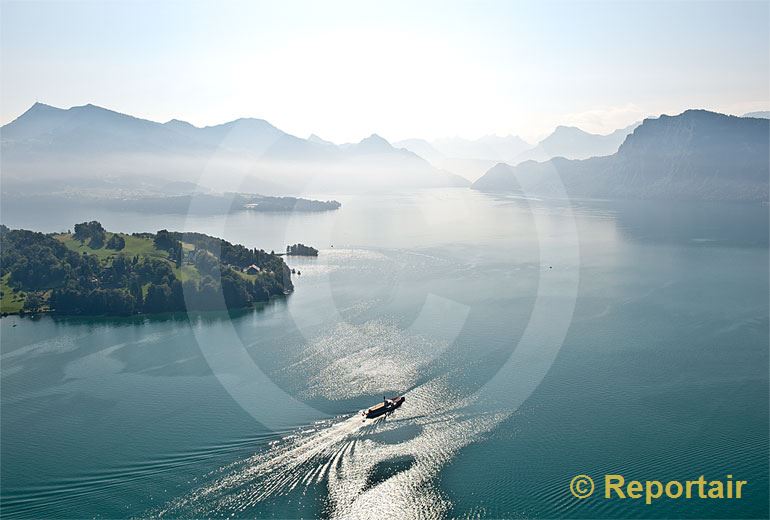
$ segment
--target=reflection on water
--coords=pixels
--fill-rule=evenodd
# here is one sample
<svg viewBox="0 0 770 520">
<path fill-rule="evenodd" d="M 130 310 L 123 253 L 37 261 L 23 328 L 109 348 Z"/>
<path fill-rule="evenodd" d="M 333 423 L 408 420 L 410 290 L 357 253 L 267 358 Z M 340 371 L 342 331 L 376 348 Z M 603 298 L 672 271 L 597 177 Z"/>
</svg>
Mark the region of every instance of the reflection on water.
<svg viewBox="0 0 770 520">
<path fill-rule="evenodd" d="M 707 245 L 768 248 L 769 231 L 768 206 L 757 204 L 723 203 L 692 201 L 682 202 L 628 201 L 621 204 L 609 202 L 595 202 L 590 206 L 578 203 L 578 212 L 583 207 L 590 211 L 597 211 L 597 208 L 606 208 L 608 215 L 616 221 L 618 230 L 629 239 L 651 243 L 660 243 Z"/>
<path fill-rule="evenodd" d="M 406 195 L 348 198 L 330 195 L 344 203 L 340 212 L 309 215 L 243 213 L 224 217 L 156 217 L 119 214 L 3 213 L 4 224 L 57 230 L 63 223 L 98 218 L 110 229 L 150 232 L 160 227 L 208 232 L 248 246 L 279 250 L 299 241 L 322 249 L 319 258 L 287 258 L 301 272 L 292 296 L 249 311 L 115 319 L 45 318 L 35 321 L 13 317 L 0 320 L 2 376 L 2 515 L 12 517 L 240 516 L 245 517 L 614 517 L 625 516 L 766 517 L 768 436 L 768 208 L 754 205 L 585 201 L 571 202 L 580 256 L 576 267 L 565 244 L 571 219 L 568 204 L 489 196 L 466 190 L 429 190 Z M 570 500 L 563 485 L 573 474 L 621 470 L 633 475 L 680 478 L 704 472 L 731 472 L 758 484 L 755 492 L 740 504 L 657 504 L 638 512 L 626 504 Z M 528 328 L 539 294 L 557 298 L 577 275 L 580 289 L 567 335 L 546 378 L 518 411 L 500 390 L 492 401 L 476 397 L 511 356 Z M 244 375 L 258 367 L 280 393 L 299 400 L 317 415 L 299 421 Z M 363 422 L 357 411 L 377 402 L 384 394 L 406 393 L 407 403 L 388 418 Z M 505 376 L 512 385 L 525 384 L 533 373 L 521 370 Z M 273 430 L 254 417 L 283 417 L 287 426 Z M 546 311 L 542 329 L 553 326 Z"/>
<path fill-rule="evenodd" d="M 249 516 L 258 511 L 261 504 L 277 497 L 290 497 L 318 490 L 319 486 L 326 487 L 327 495 L 322 513 L 336 517 L 376 518 L 437 517 L 446 512 L 448 505 L 431 485 L 441 467 L 453 454 L 499 422 L 500 416 L 463 413 L 463 400 L 455 400 L 445 380 L 434 380 L 407 394 L 408 406 L 404 406 L 391 415 L 372 420 L 364 420 L 357 414 L 342 420 L 316 423 L 275 443 L 266 451 L 224 468 L 211 476 L 212 482 L 152 513 L 159 516 Z"/>
</svg>

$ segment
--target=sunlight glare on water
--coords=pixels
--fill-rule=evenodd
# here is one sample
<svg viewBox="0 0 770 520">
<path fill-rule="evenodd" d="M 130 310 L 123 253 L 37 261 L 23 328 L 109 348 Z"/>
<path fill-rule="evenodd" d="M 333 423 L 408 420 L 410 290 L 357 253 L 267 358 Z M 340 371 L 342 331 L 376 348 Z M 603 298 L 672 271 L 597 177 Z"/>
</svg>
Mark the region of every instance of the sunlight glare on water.
<svg viewBox="0 0 770 520">
<path fill-rule="evenodd" d="M 287 494 L 298 488 L 307 488 L 321 484 L 328 487 L 327 513 L 334 518 L 412 518 L 441 517 L 447 510 L 448 505 L 431 483 L 444 463 L 460 448 L 478 439 L 502 420 L 505 414 L 466 415 L 463 409 L 467 403 L 452 396 L 444 378 L 439 378 L 419 387 L 405 395 L 410 406 L 404 406 L 389 416 L 364 420 L 360 415 L 317 423 L 307 431 L 286 437 L 264 452 L 221 469 L 218 476 L 212 476 L 214 481 L 152 513 L 159 516 L 223 516 L 243 513 L 268 498 Z M 377 482 L 376 473 L 391 461 L 399 470 Z M 388 442 L 389 434 L 399 442 Z M 400 431 L 406 432 L 406 436 L 399 436 Z"/>
</svg>

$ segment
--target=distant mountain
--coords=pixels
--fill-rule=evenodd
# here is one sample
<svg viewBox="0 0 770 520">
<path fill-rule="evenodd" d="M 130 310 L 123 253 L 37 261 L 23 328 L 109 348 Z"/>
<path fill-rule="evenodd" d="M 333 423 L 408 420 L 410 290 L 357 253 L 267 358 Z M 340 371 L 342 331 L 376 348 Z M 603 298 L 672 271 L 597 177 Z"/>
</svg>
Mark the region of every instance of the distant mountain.
<svg viewBox="0 0 770 520">
<path fill-rule="evenodd" d="M 538 143 L 535 147 L 520 154 L 512 161 L 504 161 L 516 164 L 530 160 L 541 162 L 557 157 L 562 157 L 570 159 L 583 159 L 593 157 L 610 155 L 615 153 L 625 139 L 640 123 L 636 123 L 625 128 L 619 129 L 607 135 L 592 134 L 575 127 L 559 126 L 547 137 Z"/>
<path fill-rule="evenodd" d="M 25 159 L 36 159 L 31 154 L 60 154 L 71 155 L 115 153 L 133 153 L 204 152 L 209 148 L 204 141 L 192 140 L 179 132 L 160 124 L 111 111 L 89 104 L 64 110 L 40 103 L 36 103 L 17 119 L 0 128 L 3 154 L 9 154 L 3 158 L 14 159 L 18 153 Z"/>
<path fill-rule="evenodd" d="M 372 135 L 361 140 L 360 142 L 349 147 L 347 151 L 354 154 L 361 155 L 371 154 L 388 153 L 396 150 L 387 140 L 376 134 L 372 134 Z"/>
<path fill-rule="evenodd" d="M 387 189 L 445 186 L 468 186 L 467 180 L 434 167 L 413 153 L 397 148 L 375 134 L 357 143 L 342 148 L 315 136 L 305 139 L 291 135 L 260 119 L 244 118 L 218 125 L 199 128 L 186 122 L 174 119 L 163 124 L 130 116 L 92 105 L 61 109 L 37 103 L 17 119 L 0 128 L 0 158 L 5 184 L 40 182 L 44 179 L 59 184 L 76 179 L 100 179 L 111 176 L 155 176 L 168 180 L 200 183 L 211 189 L 241 191 L 245 188 L 249 191 L 270 194 L 299 194 L 306 190 Z"/>
<path fill-rule="evenodd" d="M 311 134 L 308 138 L 307 140 L 310 142 L 323 145 L 332 146 L 332 147 L 336 146 L 333 142 L 322 139 L 322 138 L 315 134 Z"/>
<path fill-rule="evenodd" d="M 427 160 L 435 167 L 456 173 L 468 179 L 476 180 L 493 165 L 498 162 L 511 160 L 524 150 L 528 149 L 530 145 L 518 137 L 510 135 L 505 137 L 493 136 L 486 136 L 476 140 L 468 140 L 460 138 L 447 138 L 437 140 L 431 143 L 423 139 L 408 139 L 395 143 L 396 147 L 405 148 Z"/>
<path fill-rule="evenodd" d="M 465 178 L 474 181 L 481 177 L 484 173 L 496 163 L 496 161 L 481 159 L 447 158 L 438 163 L 436 166 L 442 169 L 461 175 Z"/>
<path fill-rule="evenodd" d="M 759 118 L 766 119 L 770 119 L 770 111 L 755 111 L 757 112 L 752 112 L 744 114 L 742 117 Z"/>
<path fill-rule="evenodd" d="M 447 158 L 468 159 L 478 159 L 490 161 L 511 161 L 520 154 L 532 146 L 516 135 L 501 136 L 489 135 L 476 140 L 468 140 L 457 137 L 438 139 L 433 142 L 432 146 Z"/>
<path fill-rule="evenodd" d="M 510 135 L 504 137 L 489 135 L 476 140 L 469 140 L 456 137 L 438 139 L 430 143 L 420 139 L 408 139 L 395 144 L 412 151 L 431 162 L 434 166 L 460 174 L 469 179 L 477 179 L 495 164 L 500 162 L 515 165 L 528 160 L 545 161 L 555 157 L 563 157 L 573 159 L 582 159 L 597 156 L 611 155 L 616 152 L 625 138 L 639 124 L 636 123 L 606 135 L 591 134 L 575 127 L 560 126 L 550 135 L 533 147 L 518 136 Z"/>
<path fill-rule="evenodd" d="M 202 142 L 212 147 L 223 147 L 230 150 L 247 152 L 251 154 L 259 155 L 264 153 L 280 140 L 287 135 L 266 121 L 252 118 L 243 118 L 219 125 L 198 128 L 184 121 L 174 120 L 167 122 L 164 126 L 176 132 L 186 136 L 195 142 Z"/>
<path fill-rule="evenodd" d="M 394 143 L 395 147 L 407 149 L 425 159 L 435 166 L 439 166 L 446 156 L 435 148 L 431 143 L 423 139 L 407 139 Z"/>
<path fill-rule="evenodd" d="M 423 158 L 415 153 L 406 149 L 393 147 L 388 141 L 376 134 L 374 134 L 357 143 L 349 144 L 342 148 L 343 158 L 341 162 L 348 170 L 362 172 L 370 171 L 379 173 L 387 179 L 398 180 L 394 185 L 419 187 L 462 186 L 469 186 L 470 182 L 463 177 L 435 167 Z M 426 172 L 431 172 L 430 176 L 426 178 Z"/>
<path fill-rule="evenodd" d="M 499 163 L 471 186 L 477 190 L 521 192 L 520 182 L 529 185 L 528 193 L 537 196 L 558 196 L 554 182 L 560 180 L 570 197 L 753 200 L 768 201 L 768 180 L 770 176 L 770 121 L 731 116 L 700 110 L 689 110 L 679 115 L 647 119 L 628 136 L 615 154 L 582 160 L 557 158 L 541 163 L 529 161 L 513 166 Z"/>
</svg>

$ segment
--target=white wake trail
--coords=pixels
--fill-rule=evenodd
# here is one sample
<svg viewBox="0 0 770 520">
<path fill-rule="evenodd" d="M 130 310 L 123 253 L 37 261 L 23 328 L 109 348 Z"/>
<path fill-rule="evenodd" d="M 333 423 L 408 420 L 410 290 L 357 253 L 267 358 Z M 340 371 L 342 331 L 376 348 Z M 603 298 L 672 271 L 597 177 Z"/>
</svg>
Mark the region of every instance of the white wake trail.
<svg viewBox="0 0 770 520">
<path fill-rule="evenodd" d="M 358 414 L 351 417 L 317 423 L 312 429 L 283 438 L 265 451 L 221 469 L 212 482 L 154 512 L 152 516 L 209 516 L 255 514 L 259 516 L 260 504 L 265 501 L 325 484 L 327 489 L 319 492 L 326 500 L 326 515 L 342 518 L 433 518 L 445 515 L 450 505 L 436 490 L 433 482 L 441 469 L 459 449 L 473 442 L 505 418 L 505 414 L 478 415 L 462 411 L 469 403 L 452 397 L 445 380 L 437 379 L 408 392 L 406 403 L 391 416 L 363 421 Z"/>
</svg>

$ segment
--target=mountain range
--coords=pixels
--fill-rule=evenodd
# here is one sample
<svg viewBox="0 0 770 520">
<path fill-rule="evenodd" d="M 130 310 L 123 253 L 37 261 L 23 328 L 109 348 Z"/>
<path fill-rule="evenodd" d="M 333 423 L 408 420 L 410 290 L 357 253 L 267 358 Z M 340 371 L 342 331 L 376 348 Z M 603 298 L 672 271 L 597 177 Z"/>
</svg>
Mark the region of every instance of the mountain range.
<svg viewBox="0 0 770 520">
<path fill-rule="evenodd" d="M 207 188 L 275 194 L 294 194 L 312 190 L 408 188 L 469 185 L 466 179 L 436 168 L 413 152 L 392 146 L 388 141 L 374 134 L 357 143 L 339 146 L 314 136 L 304 139 L 289 134 L 261 119 L 245 118 L 214 126 L 200 127 L 176 119 L 162 123 L 134 117 L 89 104 L 65 109 L 37 103 L 18 118 L 0 128 L 1 161 L 5 184 L 39 183 L 43 180 L 60 183 L 76 179 L 102 178 L 106 176 L 147 175 L 158 176 L 171 181 L 195 181 Z"/>
<path fill-rule="evenodd" d="M 523 152 L 532 146 L 519 137 L 514 135 L 500 136 L 488 135 L 475 140 L 468 140 L 456 137 L 439 139 L 433 142 L 433 146 L 440 151 L 446 157 L 461 159 L 475 159 L 507 162 L 512 161 Z"/>
<path fill-rule="evenodd" d="M 489 135 L 476 140 L 468 140 L 457 137 L 440 139 L 431 142 L 421 139 L 409 139 L 397 142 L 396 146 L 405 148 L 421 156 L 437 167 L 451 171 L 472 179 L 477 179 L 496 163 L 502 162 L 513 165 L 530 160 L 545 161 L 555 157 L 563 157 L 571 159 L 582 159 L 597 156 L 603 156 L 615 153 L 627 135 L 640 123 L 636 123 L 624 128 L 619 129 L 607 135 L 592 134 L 575 127 L 559 126 L 549 135 L 533 146 L 517 136 L 509 135 L 504 137 Z"/>
<path fill-rule="evenodd" d="M 524 185 L 528 195 L 545 197 L 561 195 L 559 183 L 570 197 L 735 200 L 768 200 L 768 180 L 770 176 L 770 121 L 764 119 L 732 116 L 701 110 L 688 110 L 679 115 L 645 119 L 623 142 L 615 154 L 580 160 L 572 160 L 559 157 L 543 162 L 527 161 L 514 166 L 501 163 L 492 168 L 472 185 L 474 189 L 486 191 L 504 191 L 521 193 Z"/>
<path fill-rule="evenodd" d="M 0 161 L 4 193 L 102 197 L 107 192 L 113 197 L 189 195 L 189 189 L 273 195 L 468 186 L 469 181 L 448 171 L 474 170 L 478 179 L 471 187 L 486 191 L 520 191 L 525 184 L 528 193 L 540 196 L 558 196 L 560 183 L 571 197 L 768 200 L 768 120 L 761 111 L 738 117 L 701 110 L 688 110 L 679 115 L 650 118 L 607 135 L 590 134 L 577 128 L 561 126 L 533 147 L 521 151 L 527 144 L 516 136 L 488 136 L 472 142 L 458 138 L 433 141 L 412 139 L 392 144 L 375 133 L 359 142 L 337 145 L 314 134 L 305 139 L 286 133 L 263 119 L 244 118 L 214 126 L 198 127 L 183 121 L 154 122 L 91 105 L 60 109 L 37 102 L 20 117 L 0 128 Z"/>
<path fill-rule="evenodd" d="M 752 112 L 744 114 L 742 117 L 760 118 L 765 119 L 770 119 L 770 111 L 755 111 L 757 112 Z"/>
<path fill-rule="evenodd" d="M 510 163 L 515 165 L 530 160 L 534 160 L 539 162 L 546 161 L 555 157 L 563 157 L 569 159 L 583 159 L 614 154 L 626 138 L 640 123 L 635 123 L 627 127 L 619 129 L 607 135 L 591 134 L 576 127 L 564 126 L 558 126 L 553 133 L 541 141 L 534 147 L 521 153 Z"/>
</svg>

